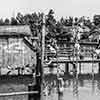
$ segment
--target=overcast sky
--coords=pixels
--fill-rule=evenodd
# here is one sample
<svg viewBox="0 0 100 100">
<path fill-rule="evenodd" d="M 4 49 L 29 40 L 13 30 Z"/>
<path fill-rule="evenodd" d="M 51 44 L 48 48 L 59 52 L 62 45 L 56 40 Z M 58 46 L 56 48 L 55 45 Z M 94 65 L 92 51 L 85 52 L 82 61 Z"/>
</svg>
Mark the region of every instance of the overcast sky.
<svg viewBox="0 0 100 100">
<path fill-rule="evenodd" d="M 53 8 L 57 17 L 58 15 L 59 17 L 64 16 L 88 16 L 90 17 L 94 15 L 95 14 L 100 14 L 100 0 L 1 0 L 0 5 L 0 17 L 8 17 L 15 16 L 17 12 L 22 12 L 23 14 L 26 13 L 31 13 L 35 11 L 42 11 L 46 13 L 47 13 L 50 8 Z"/>
</svg>

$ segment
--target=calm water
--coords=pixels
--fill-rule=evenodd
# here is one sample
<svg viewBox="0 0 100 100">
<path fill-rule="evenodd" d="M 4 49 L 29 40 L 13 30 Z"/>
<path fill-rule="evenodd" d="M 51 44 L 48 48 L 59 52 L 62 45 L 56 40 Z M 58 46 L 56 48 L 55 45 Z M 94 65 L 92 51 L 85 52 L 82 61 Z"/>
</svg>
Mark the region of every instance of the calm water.
<svg viewBox="0 0 100 100">
<path fill-rule="evenodd" d="M 65 84 L 66 84 L 64 89 L 63 96 L 60 100 L 67 100 L 65 99 L 70 100 L 100 100 L 100 78 L 94 80 L 93 78 L 91 79 L 90 79 L 86 77 L 85 79 L 78 80 L 78 84 L 77 87 L 79 88 L 76 88 L 73 84 L 73 79 L 70 79 L 66 80 Z M 81 73 L 84 74 L 88 74 L 86 73 L 92 74 L 92 69 L 94 73 L 98 73 L 98 64 L 96 63 L 97 64 L 89 63 L 91 64 L 87 63 L 89 64 L 81 64 Z M 58 97 L 57 91 L 56 90 L 47 98 L 45 99 L 47 100 L 59 100 Z M 73 67 L 74 66 L 70 65 L 69 71 L 71 71 Z M 77 68 L 78 74 L 79 72 L 79 65 Z M 55 75 L 57 71 L 58 70 L 54 70 Z M 77 96 L 75 96 L 75 92 L 77 92 Z M 51 80 L 54 81 L 54 80 L 55 79 Z M 63 68 L 64 70 L 64 67 Z M 47 73 L 47 70 L 46 71 Z"/>
<path fill-rule="evenodd" d="M 60 98 L 60 100 L 67 100 L 65 99 L 70 100 L 100 100 L 100 79 L 94 80 L 85 80 L 87 79 L 83 80 L 78 80 L 78 88 L 75 89 L 75 87 L 73 87 L 73 80 L 71 79 L 67 80 L 66 79 L 65 85 L 66 83 L 63 94 L 63 97 Z M 50 96 L 46 97 L 45 100 L 59 100 L 58 97 L 57 90 L 55 89 L 54 88 Z M 77 95 L 75 95 L 75 92 L 77 92 Z"/>
<path fill-rule="evenodd" d="M 73 87 L 73 82 L 72 80 L 68 81 L 70 80 L 66 80 L 66 83 L 67 85 L 64 91 L 64 98 L 69 98 L 71 100 L 100 100 L 100 79 L 96 80 L 82 80 L 78 82 L 78 89 L 75 89 L 75 87 Z M 75 96 L 75 91 L 79 92 L 78 93 L 78 96 Z"/>
</svg>

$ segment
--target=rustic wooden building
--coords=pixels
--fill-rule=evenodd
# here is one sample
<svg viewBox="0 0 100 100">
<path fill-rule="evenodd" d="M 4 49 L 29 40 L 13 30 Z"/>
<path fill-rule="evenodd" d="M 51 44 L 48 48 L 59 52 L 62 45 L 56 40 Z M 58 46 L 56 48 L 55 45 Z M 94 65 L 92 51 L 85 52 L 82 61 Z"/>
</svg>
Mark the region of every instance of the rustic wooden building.
<svg viewBox="0 0 100 100">
<path fill-rule="evenodd" d="M 29 26 L 25 25 L 23 26 L 19 25 L 21 26 L 0 26 L 0 70 L 1 68 L 0 72 L 2 76 L 2 74 L 7 74 L 9 70 L 10 68 L 10 70 L 13 69 L 12 75 L 13 74 L 18 74 L 16 73 L 18 72 L 13 70 L 19 67 L 23 67 L 24 69 L 27 65 L 32 66 L 34 63 L 35 65 L 35 57 L 36 57 L 34 52 L 33 52 L 31 47 L 28 45 L 27 41 L 30 36 L 31 38 L 31 32 Z M 27 38 L 27 39 L 25 42 L 24 40 Z"/>
</svg>

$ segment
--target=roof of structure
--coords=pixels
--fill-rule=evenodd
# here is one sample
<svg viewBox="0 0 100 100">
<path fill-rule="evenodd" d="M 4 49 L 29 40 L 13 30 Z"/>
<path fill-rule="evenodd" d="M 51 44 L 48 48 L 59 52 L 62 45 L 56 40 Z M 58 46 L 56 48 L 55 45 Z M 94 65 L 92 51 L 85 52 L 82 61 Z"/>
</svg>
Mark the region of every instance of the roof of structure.
<svg viewBox="0 0 100 100">
<path fill-rule="evenodd" d="M 9 37 L 14 36 L 20 36 L 18 37 L 23 36 L 30 36 L 31 35 L 31 31 L 29 26 L 27 25 L 19 25 L 13 26 L 7 25 L 5 26 L 0 26 L 0 35 L 1 37 L 4 36 L 2 37 L 11 36 Z"/>
</svg>

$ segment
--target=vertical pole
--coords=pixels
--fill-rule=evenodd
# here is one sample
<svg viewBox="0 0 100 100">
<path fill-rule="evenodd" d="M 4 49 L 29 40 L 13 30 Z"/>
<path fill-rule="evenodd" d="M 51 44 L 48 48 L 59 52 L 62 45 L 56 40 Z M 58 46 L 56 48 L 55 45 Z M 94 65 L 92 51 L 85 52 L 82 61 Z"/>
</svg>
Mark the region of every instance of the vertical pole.
<svg viewBox="0 0 100 100">
<path fill-rule="evenodd" d="M 98 64 L 98 74 L 100 74 L 100 61 Z M 100 59 L 99 55 L 98 54 L 97 59 Z"/>
<path fill-rule="evenodd" d="M 69 65 L 68 61 L 65 65 L 65 72 L 68 76 L 69 74 Z"/>
<path fill-rule="evenodd" d="M 100 61 L 98 64 L 99 69 L 98 67 L 98 72 L 100 75 Z"/>
<path fill-rule="evenodd" d="M 57 64 L 57 88 L 58 96 L 58 100 L 59 100 L 59 71 L 58 68 L 59 70 L 58 65 L 58 60 L 57 55 L 58 57 L 58 52 L 56 48 L 56 52 Z"/>
<path fill-rule="evenodd" d="M 100 61 L 98 64 L 99 69 L 98 67 L 98 74 L 100 74 Z M 100 46 L 100 36 L 99 34 L 98 43 Z M 97 59 L 100 59 L 100 56 L 98 54 Z"/>
<path fill-rule="evenodd" d="M 40 94 L 41 92 L 41 74 L 40 76 L 41 72 L 41 61 L 40 52 L 39 49 L 36 53 L 36 73 L 35 78 L 32 79 L 35 79 L 35 86 L 34 84 L 30 84 L 28 87 L 28 91 L 37 91 L 40 93 L 34 94 L 29 94 L 28 96 L 28 100 L 40 100 L 41 96 Z M 39 48 L 40 48 L 40 47 L 39 46 Z M 33 81 L 34 83 L 34 80 Z"/>
<path fill-rule="evenodd" d="M 44 77 L 43 69 L 44 63 L 44 58 L 45 46 L 45 15 L 43 15 L 43 21 L 42 34 L 42 49 L 41 47 L 42 51 L 41 62 L 42 67 L 41 65 L 42 74 L 41 72 L 41 79 L 42 77 L 41 82 L 41 100 L 45 100 L 43 98 L 42 89 L 43 91 L 43 83 L 44 79 L 43 81 Z"/>
<path fill-rule="evenodd" d="M 74 46 L 75 48 L 73 52 L 74 53 L 73 56 L 73 94 L 76 98 L 78 100 L 78 76 L 77 71 L 78 61 L 78 57 L 79 53 L 78 52 L 79 48 L 78 37 L 78 33 L 77 29 L 75 29 L 76 33 L 75 36 L 76 34 L 75 39 L 75 45 Z M 74 57 L 76 57 L 76 62 L 74 64 Z M 76 54 L 75 55 L 75 53 L 76 53 Z"/>
<path fill-rule="evenodd" d="M 27 100 L 44 100 L 43 97 L 42 93 L 43 87 L 43 80 L 44 76 L 43 72 L 44 60 L 45 44 L 45 17 L 43 14 L 43 21 L 42 34 L 41 47 L 38 47 L 42 50 L 40 52 L 39 49 L 37 53 L 36 54 L 37 63 L 36 66 L 36 84 L 34 87 L 33 85 L 29 86 L 29 91 L 34 90 L 32 91 L 37 91 L 38 89 L 39 93 L 37 94 L 29 95 L 29 99 Z"/>
<path fill-rule="evenodd" d="M 92 92 L 93 94 L 95 90 L 95 86 L 93 85 L 95 85 L 94 76 L 95 75 L 94 72 L 94 58 L 93 51 L 92 52 Z M 93 48 L 91 49 L 93 50 Z"/>
<path fill-rule="evenodd" d="M 79 74 L 81 74 L 81 63 L 79 63 Z"/>
<path fill-rule="evenodd" d="M 41 63 L 40 52 L 37 52 L 36 54 L 37 60 L 36 73 L 36 86 L 34 86 L 34 89 L 39 91 L 39 94 L 36 95 L 35 93 L 34 96 L 35 98 L 33 99 L 38 100 L 40 100 L 41 96 L 41 78 L 42 80 L 41 72 L 42 74 Z"/>
<path fill-rule="evenodd" d="M 81 74 L 82 67 L 82 63 L 80 61 L 79 66 L 79 74 Z M 80 60 L 83 60 L 83 56 L 81 54 L 80 56 Z"/>
<path fill-rule="evenodd" d="M 58 57 L 58 50 L 56 48 L 56 53 L 57 65 L 57 88 L 58 96 L 58 100 L 60 100 L 60 90 L 59 87 L 60 89 L 59 84 L 59 70 Z"/>
</svg>

